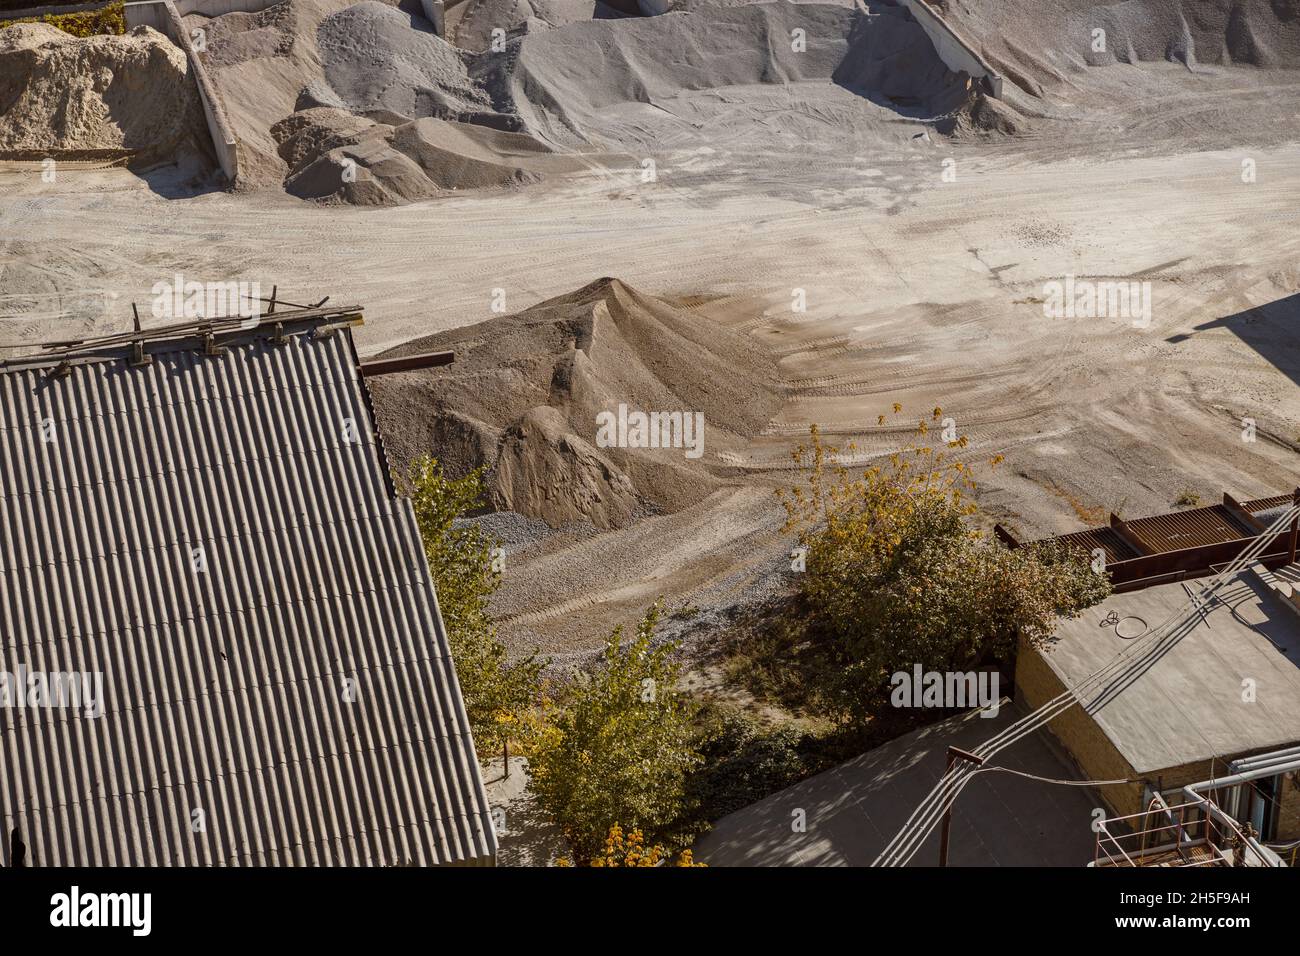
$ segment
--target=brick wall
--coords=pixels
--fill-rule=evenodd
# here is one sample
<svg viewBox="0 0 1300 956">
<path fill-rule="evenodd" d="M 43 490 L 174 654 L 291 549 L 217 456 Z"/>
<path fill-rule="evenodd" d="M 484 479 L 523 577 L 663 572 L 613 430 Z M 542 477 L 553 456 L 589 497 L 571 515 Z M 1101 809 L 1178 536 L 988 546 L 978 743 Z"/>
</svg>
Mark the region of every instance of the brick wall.
<svg viewBox="0 0 1300 956">
<path fill-rule="evenodd" d="M 1300 790 L 1295 782 L 1300 781 L 1300 772 L 1292 781 L 1283 776 L 1279 797 L 1277 842 L 1287 842 L 1300 839 Z M 1288 853 L 1284 855 L 1289 864 L 1292 856 Z M 1297 855 L 1297 863 L 1300 863 L 1300 855 Z"/>
</svg>

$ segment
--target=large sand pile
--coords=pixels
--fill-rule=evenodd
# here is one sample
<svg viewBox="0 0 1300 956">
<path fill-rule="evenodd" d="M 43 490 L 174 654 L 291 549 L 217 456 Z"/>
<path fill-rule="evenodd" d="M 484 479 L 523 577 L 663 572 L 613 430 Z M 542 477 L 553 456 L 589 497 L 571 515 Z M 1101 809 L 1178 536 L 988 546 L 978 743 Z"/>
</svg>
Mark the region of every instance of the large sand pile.
<svg viewBox="0 0 1300 956">
<path fill-rule="evenodd" d="M 875 0 L 862 11 L 845 4 L 768 2 L 730 7 L 702 3 L 688 11 L 648 18 L 630 15 L 630 0 L 613 9 L 590 0 L 473 0 L 461 5 L 448 34 L 472 49 L 461 49 L 434 34 L 429 24 L 407 8 L 375 0 L 287 0 L 259 13 L 187 18 L 187 27 L 206 29 L 208 63 L 241 143 L 241 174 L 248 185 L 284 184 L 299 195 L 363 202 L 407 201 L 454 189 L 525 181 L 568 166 L 546 165 L 542 149 L 519 140 L 476 137 L 454 123 L 525 134 L 563 151 L 600 149 L 622 153 L 694 147 L 713 138 L 775 142 L 791 153 L 813 148 L 832 154 L 866 141 L 906 143 L 918 134 L 917 123 L 944 129 L 941 119 L 971 105 L 966 76 L 948 72 L 921 28 L 889 0 Z M 353 189 L 340 178 L 344 158 L 367 169 L 366 183 Z M 371 124 L 316 113 L 292 119 L 294 113 L 322 108 L 349 112 Z M 504 50 L 490 50 L 491 27 L 507 31 Z M 312 156 L 303 144 L 329 143 Z M 446 122 L 408 127 L 421 118 Z"/>
<path fill-rule="evenodd" d="M 351 4 L 352 0 L 288 0 L 254 13 L 235 12 L 211 19 L 196 13 L 183 18 L 187 30 L 203 30 L 205 41 L 204 63 L 216 86 L 239 144 L 240 181 L 245 188 L 281 184 L 288 172 L 271 129 L 295 110 L 305 88 L 321 75 L 321 67 L 315 37 L 318 24 L 324 17 Z"/>
<path fill-rule="evenodd" d="M 45 24 L 22 24 L 0 30 L 0 151 L 46 153 L 118 150 L 135 152 L 139 161 L 155 161 L 205 151 L 206 134 L 201 104 L 184 54 L 164 36 L 144 26 L 127 35 L 77 38 Z"/>
<path fill-rule="evenodd" d="M 1033 96 L 1043 96 L 1045 89 L 1070 85 L 1073 76 L 1090 67 L 1172 61 L 1194 68 L 1205 65 L 1295 69 L 1300 66 L 1300 0 L 1129 0 L 1108 4 L 1090 0 L 934 0 L 934 5 L 943 11 L 1017 87 Z M 1098 49 L 1096 30 L 1104 31 L 1104 49 Z"/>
<path fill-rule="evenodd" d="M 457 354 L 454 366 L 380 377 L 371 383 L 387 449 L 400 471 L 417 455 L 434 452 L 454 474 L 487 464 L 493 507 L 543 519 L 555 527 L 583 520 L 603 529 L 625 525 L 645 509 L 675 511 L 698 501 L 716 488 L 724 468 L 717 455 L 764 427 L 782 403 L 774 360 L 752 342 L 612 279 L 602 279 L 572 294 L 549 300 L 521 313 L 429 337 L 393 351 L 392 356 L 449 348 Z M 599 447 L 596 421 L 600 412 L 617 412 L 621 403 L 631 411 L 700 412 L 704 417 L 703 456 L 688 459 L 682 448 Z"/>
<path fill-rule="evenodd" d="M 966 77 L 947 70 L 924 32 L 903 8 L 876 2 L 859 11 L 849 7 L 819 3 L 767 2 L 737 6 L 699 5 L 690 10 L 652 18 L 580 23 L 523 38 L 509 78 L 514 104 L 529 131 L 554 143 L 575 146 L 593 142 L 625 148 L 650 147 L 710 122 L 721 112 L 768 129 L 771 138 L 826 121 L 816 108 L 803 112 L 788 103 L 783 117 L 769 104 L 750 100 L 765 87 L 805 84 L 812 89 L 836 86 L 859 96 L 858 110 L 837 116 L 846 129 L 887 126 L 901 109 L 929 117 L 956 109 L 968 99 Z M 801 31 L 803 46 L 796 46 L 794 31 Z"/>
<path fill-rule="evenodd" d="M 316 34 L 327 84 L 344 104 L 358 112 L 380 110 L 410 119 L 433 116 L 509 127 L 513 122 L 498 117 L 488 94 L 471 79 L 464 54 L 432 32 L 420 28 L 411 16 L 398 9 L 372 0 L 366 0 L 323 19 Z"/>
<path fill-rule="evenodd" d="M 258 13 L 235 13 L 209 20 L 195 15 L 187 18 L 187 26 L 206 30 L 208 64 L 240 141 L 241 178 L 245 187 L 280 185 L 298 197 L 363 204 L 391 204 L 433 197 L 451 191 L 513 185 L 536 181 L 550 171 L 567 171 L 575 164 L 552 157 L 546 147 L 528 137 L 508 132 L 519 126 L 518 118 L 497 112 L 490 95 L 470 75 L 466 55 L 438 37 L 421 17 L 373 0 L 355 4 L 340 0 L 288 0 Z"/>
</svg>

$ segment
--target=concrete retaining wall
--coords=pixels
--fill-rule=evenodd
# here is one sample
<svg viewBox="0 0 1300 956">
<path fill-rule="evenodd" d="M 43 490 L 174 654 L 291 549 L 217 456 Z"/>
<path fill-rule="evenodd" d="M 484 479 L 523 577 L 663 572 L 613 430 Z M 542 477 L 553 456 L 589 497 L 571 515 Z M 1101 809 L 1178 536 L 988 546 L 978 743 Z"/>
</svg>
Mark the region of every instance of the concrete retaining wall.
<svg viewBox="0 0 1300 956">
<path fill-rule="evenodd" d="M 279 0 L 172 0 L 179 14 L 183 17 L 193 13 L 198 13 L 210 17 L 215 17 L 234 12 L 258 12 L 271 6 Z"/>
<path fill-rule="evenodd" d="M 125 16 L 128 28 L 144 24 L 163 33 L 185 52 L 198 89 L 215 154 L 222 170 L 231 185 L 236 183 L 238 175 L 238 156 L 237 141 L 215 88 L 201 60 L 193 49 L 181 19 L 184 14 L 180 8 L 187 7 L 186 12 L 200 12 L 214 16 L 238 10 L 258 10 L 272 5 L 264 0 L 147 0 L 125 5 Z"/>
<path fill-rule="evenodd" d="M 124 8 L 124 18 L 128 31 L 140 25 L 145 25 L 169 35 L 169 26 L 161 0 L 145 0 L 145 2 L 125 3 Z"/>
<path fill-rule="evenodd" d="M 926 32 L 946 66 L 954 72 L 964 72 L 976 79 L 986 80 L 989 93 L 996 98 L 1002 98 L 1003 79 L 966 40 L 951 27 L 938 13 L 923 0 L 900 0 Z"/>
</svg>

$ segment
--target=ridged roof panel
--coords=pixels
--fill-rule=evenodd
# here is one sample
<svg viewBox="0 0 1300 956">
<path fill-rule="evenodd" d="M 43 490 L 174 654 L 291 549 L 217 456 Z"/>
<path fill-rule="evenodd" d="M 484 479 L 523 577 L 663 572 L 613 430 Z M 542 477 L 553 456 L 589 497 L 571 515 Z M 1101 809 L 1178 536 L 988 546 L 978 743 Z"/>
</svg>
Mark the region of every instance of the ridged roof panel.
<svg viewBox="0 0 1300 956">
<path fill-rule="evenodd" d="M 9 832 L 17 826 L 32 865 L 364 864 L 486 862 L 495 855 L 495 837 L 441 620 L 410 503 L 391 494 L 348 330 L 324 336 L 291 335 L 283 346 L 255 336 L 212 356 L 194 348 L 163 348 L 147 366 L 133 367 L 119 358 L 73 365 L 65 376 L 37 366 L 0 370 L 0 671 L 102 672 L 105 714 L 96 718 L 63 708 L 0 708 L 0 861 L 9 864 Z"/>
</svg>

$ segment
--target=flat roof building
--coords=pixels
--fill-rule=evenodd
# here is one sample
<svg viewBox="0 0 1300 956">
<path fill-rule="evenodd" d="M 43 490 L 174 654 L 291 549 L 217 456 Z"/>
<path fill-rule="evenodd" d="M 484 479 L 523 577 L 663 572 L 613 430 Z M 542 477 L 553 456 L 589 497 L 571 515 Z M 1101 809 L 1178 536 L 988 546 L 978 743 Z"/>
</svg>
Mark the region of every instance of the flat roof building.
<svg viewBox="0 0 1300 956">
<path fill-rule="evenodd" d="M 1236 763 L 1250 756 L 1300 744 L 1300 611 L 1292 589 L 1300 574 L 1294 565 L 1271 571 L 1258 563 L 1238 573 L 1135 673 L 1090 685 L 1079 704 L 1054 718 L 1048 727 L 1089 779 L 1132 781 L 1100 788 L 1103 797 L 1120 815 L 1146 811 L 1154 794 L 1174 795 L 1186 785 L 1231 774 Z M 1036 708 L 1082 682 L 1124 653 L 1128 646 L 1178 616 L 1188 605 L 1196 585 L 1177 581 L 1116 594 L 1076 618 L 1060 621 L 1049 644 L 1040 651 L 1022 646 L 1017 664 L 1017 691 L 1027 705 Z M 1252 783 L 1258 802 L 1244 813 L 1266 840 L 1300 838 L 1300 791 L 1293 773 Z"/>
</svg>

